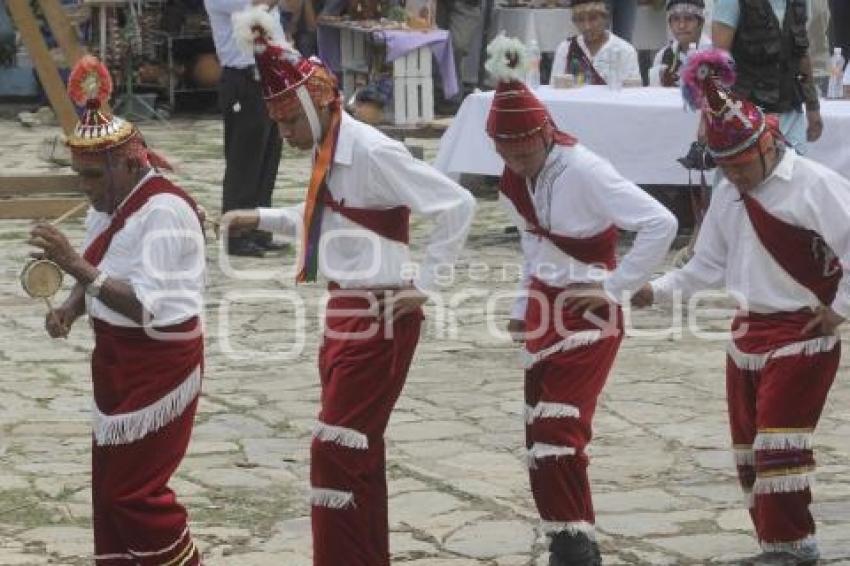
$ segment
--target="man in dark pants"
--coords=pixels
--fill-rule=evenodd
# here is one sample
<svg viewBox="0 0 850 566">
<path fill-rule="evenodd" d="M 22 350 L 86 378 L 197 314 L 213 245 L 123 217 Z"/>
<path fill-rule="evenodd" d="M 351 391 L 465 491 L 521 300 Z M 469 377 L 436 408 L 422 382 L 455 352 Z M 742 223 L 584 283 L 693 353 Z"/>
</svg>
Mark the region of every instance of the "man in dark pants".
<svg viewBox="0 0 850 566">
<path fill-rule="evenodd" d="M 813 142 L 820 138 L 823 129 L 818 92 L 814 82 L 807 30 L 808 8 L 806 0 L 714 0 L 712 38 L 714 46 L 730 52 L 735 60 L 737 75 L 734 89 L 736 93 L 761 107 L 767 113 L 779 115 L 780 129 L 787 143 L 799 154 L 805 154 L 807 142 Z"/>
<path fill-rule="evenodd" d="M 830 8 L 833 38 L 833 46 L 842 48 L 846 58 L 850 51 L 850 3 L 846 0 L 830 0 L 829 4 Z"/>
<path fill-rule="evenodd" d="M 283 37 L 276 0 L 205 0 L 217 53 L 223 68 L 219 88 L 219 100 L 224 119 L 224 135 L 225 171 L 223 183 L 222 215 L 230 210 L 271 206 L 271 197 L 280 159 L 282 144 L 275 124 L 268 118 L 253 57 L 245 54 L 238 49 L 231 19 L 232 14 L 253 4 L 264 4 L 269 7 L 268 17 L 275 22 L 279 35 Z M 269 233 L 256 232 L 249 236 L 229 237 L 227 243 L 227 252 L 232 255 L 262 257 L 265 251 L 275 247 Z"/>
<path fill-rule="evenodd" d="M 611 31 L 617 36 L 630 42 L 634 31 L 637 6 L 637 0 L 606 0 L 611 18 Z"/>
</svg>

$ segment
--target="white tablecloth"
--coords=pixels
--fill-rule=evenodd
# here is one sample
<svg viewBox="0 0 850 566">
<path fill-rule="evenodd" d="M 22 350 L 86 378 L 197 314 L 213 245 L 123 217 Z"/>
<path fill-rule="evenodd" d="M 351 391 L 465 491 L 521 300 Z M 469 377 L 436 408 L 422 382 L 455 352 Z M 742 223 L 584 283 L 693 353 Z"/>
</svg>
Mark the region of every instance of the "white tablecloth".
<svg viewBox="0 0 850 566">
<path fill-rule="evenodd" d="M 687 171 L 674 160 L 686 153 L 696 134 L 698 115 L 685 110 L 678 89 L 660 88 L 637 88 L 614 91 L 605 86 L 586 86 L 578 89 L 558 90 L 543 86 L 537 91 L 537 95 L 549 109 L 560 128 L 578 137 L 580 142 L 611 161 L 624 176 L 639 184 L 685 184 L 688 180 Z M 504 167 L 484 129 L 492 99 L 492 92 L 482 92 L 468 96 L 441 140 L 435 166 L 440 170 L 451 175 L 466 173 L 486 175 L 499 175 Z M 818 142 L 809 145 L 809 156 L 850 178 L 850 101 L 822 100 L 822 113 L 825 123 L 825 132 Z"/>
<path fill-rule="evenodd" d="M 532 40 L 536 41 L 542 52 L 554 52 L 560 42 L 564 41 L 568 37 L 578 33 L 572 22 L 570 8 L 516 8 L 500 7 L 495 10 L 495 24 L 492 29 L 495 34 L 503 30 L 507 36 L 520 39 L 524 44 L 529 45 Z"/>
</svg>

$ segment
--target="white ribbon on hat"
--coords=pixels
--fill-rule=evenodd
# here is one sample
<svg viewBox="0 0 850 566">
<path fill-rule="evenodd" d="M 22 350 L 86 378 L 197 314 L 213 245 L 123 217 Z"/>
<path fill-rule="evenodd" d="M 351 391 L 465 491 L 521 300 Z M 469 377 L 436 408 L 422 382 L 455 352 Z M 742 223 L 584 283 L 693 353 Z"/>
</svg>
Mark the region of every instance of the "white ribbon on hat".
<svg viewBox="0 0 850 566">
<path fill-rule="evenodd" d="M 310 96 L 306 86 L 303 84 L 297 87 L 295 91 L 307 118 L 313 138 L 315 147 L 321 142 L 321 126 L 315 104 Z"/>
</svg>

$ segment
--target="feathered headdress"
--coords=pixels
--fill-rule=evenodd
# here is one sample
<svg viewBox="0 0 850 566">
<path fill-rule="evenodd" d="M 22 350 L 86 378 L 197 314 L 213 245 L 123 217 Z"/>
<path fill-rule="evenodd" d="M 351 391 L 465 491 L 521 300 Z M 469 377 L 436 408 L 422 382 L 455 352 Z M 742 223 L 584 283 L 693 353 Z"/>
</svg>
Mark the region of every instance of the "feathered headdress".
<svg viewBox="0 0 850 566">
<path fill-rule="evenodd" d="M 764 114 L 758 106 L 734 93 L 731 89 L 735 81 L 734 61 L 729 53 L 718 49 L 709 49 L 700 51 L 690 56 L 681 71 L 682 95 L 687 104 L 693 109 L 702 111 L 702 118 L 706 125 L 706 133 L 709 151 L 717 160 L 730 159 L 740 155 L 754 147 L 767 131 L 767 122 Z"/>
<path fill-rule="evenodd" d="M 338 97 L 338 88 L 335 76 L 317 58 L 305 58 L 290 44 L 284 39 L 281 27 L 268 11 L 266 5 L 257 5 L 236 13 L 232 17 L 237 42 L 244 52 L 253 53 L 260 76 L 262 89 L 270 116 L 274 119 L 282 116 L 294 108 L 303 108 L 310 114 L 310 105 L 322 106 L 333 103 Z"/>
<path fill-rule="evenodd" d="M 135 129 L 133 125 L 119 117 L 111 115 L 104 109 L 112 93 L 113 84 L 108 70 L 98 58 L 88 55 L 81 58 L 74 67 L 68 81 L 68 93 L 73 102 L 82 109 L 80 119 L 68 141 L 69 146 L 74 150 L 83 151 L 101 151 L 122 144 L 132 137 Z"/>
<path fill-rule="evenodd" d="M 165 158 L 148 148 L 140 132 L 132 123 L 112 114 L 105 108 L 112 93 L 113 83 L 108 70 L 101 61 L 89 54 L 80 59 L 74 67 L 69 77 L 67 92 L 72 101 L 81 108 L 80 118 L 67 142 L 76 160 L 98 160 L 102 154 L 109 152 L 135 158 L 141 165 L 173 170 L 172 166 Z"/>
</svg>

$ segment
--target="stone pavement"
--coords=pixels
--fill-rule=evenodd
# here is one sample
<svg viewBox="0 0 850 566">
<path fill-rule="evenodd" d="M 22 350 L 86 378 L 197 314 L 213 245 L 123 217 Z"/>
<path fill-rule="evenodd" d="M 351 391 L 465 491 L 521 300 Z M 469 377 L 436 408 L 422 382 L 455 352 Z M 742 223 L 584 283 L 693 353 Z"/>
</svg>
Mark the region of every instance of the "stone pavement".
<svg viewBox="0 0 850 566">
<path fill-rule="evenodd" d="M 453 292 L 458 305 L 454 317 L 442 317 L 432 309 L 408 382 L 388 431 L 393 563 L 414 566 L 519 566 L 545 564 L 544 542 L 535 532 L 535 516 L 523 462 L 522 377 L 513 345 L 487 330 L 486 299 L 476 289 L 513 290 L 517 280 L 516 269 L 501 269 L 518 261 L 518 241 L 503 232 L 507 219 L 493 200 L 481 200 L 469 243 L 461 259 Z M 318 400 L 316 356 L 319 286 L 301 288 L 302 305 L 293 302 L 291 279 L 278 268 L 293 257 L 234 260 L 235 270 L 278 269 L 277 276 L 253 281 L 225 276 L 215 244 L 209 244 L 210 281 L 206 309 L 208 336 L 207 378 L 192 446 L 173 484 L 191 511 L 192 527 L 211 566 L 310 565 L 309 509 L 306 503 L 309 435 Z M 722 341 L 700 340 L 686 330 L 680 337 L 634 331 L 623 347 L 597 414 L 591 473 L 605 564 L 698 564 L 734 561 L 757 551 L 727 448 Z M 16 279 L 29 249 L 24 244 L 28 221 L 0 222 L 0 488 L 0 565 L 88 564 L 91 545 L 88 466 L 90 385 L 87 362 L 92 342 L 87 324 L 77 324 L 68 340 L 51 341 L 43 331 L 44 306 L 24 296 Z M 815 438 L 819 465 L 814 505 L 825 563 L 850 564 L 850 385 L 845 361 Z M 144 126 L 150 142 L 178 162 L 178 179 L 211 211 L 217 211 L 222 171 L 220 122 L 200 119 Z M 0 122 L 0 164 L 4 174 L 44 171 L 47 167 L 35 157 L 40 142 L 52 129 L 27 130 L 12 122 Z M 286 150 L 274 199 L 281 205 L 298 201 L 310 166 L 305 156 Z M 662 307 L 634 315 L 638 329 L 663 329 L 688 314 Z M 721 332 L 727 324 L 724 312 L 700 314 L 703 328 Z M 508 300 L 490 303 L 496 324 L 503 326 Z M 74 242 L 82 237 L 80 221 L 63 225 Z M 425 225 L 415 223 L 414 245 L 422 245 Z M 293 323 L 300 308 L 307 314 L 303 333 Z M 303 341 L 302 353 L 293 357 L 285 353 Z M 426 157 L 434 155 L 435 145 L 427 142 Z"/>
</svg>

